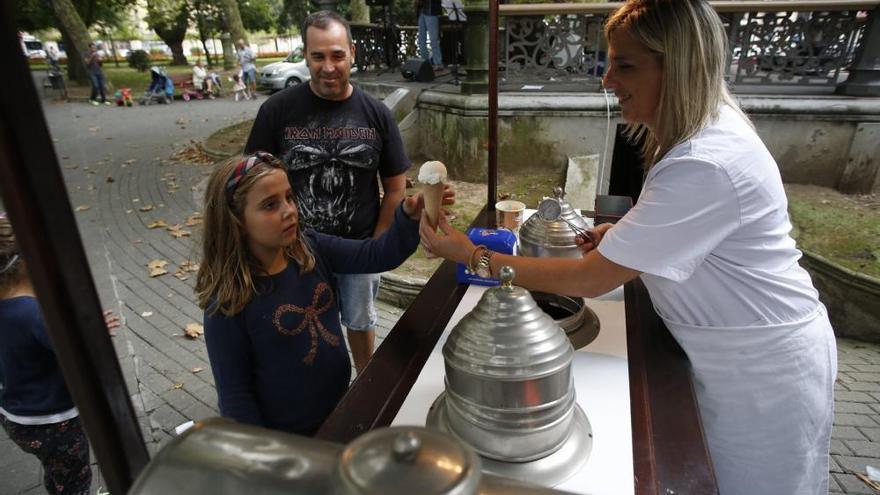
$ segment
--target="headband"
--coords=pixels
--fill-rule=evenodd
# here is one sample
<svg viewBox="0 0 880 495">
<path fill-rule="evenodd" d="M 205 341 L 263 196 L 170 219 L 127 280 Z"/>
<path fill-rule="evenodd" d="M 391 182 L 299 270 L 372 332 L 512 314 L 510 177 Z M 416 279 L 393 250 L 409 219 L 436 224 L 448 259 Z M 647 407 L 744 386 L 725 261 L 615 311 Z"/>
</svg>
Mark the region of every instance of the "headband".
<svg viewBox="0 0 880 495">
<path fill-rule="evenodd" d="M 234 192 L 241 180 L 256 164 L 261 162 L 265 163 L 269 163 L 275 158 L 270 153 L 258 151 L 253 154 L 243 159 L 236 167 L 232 175 L 226 184 L 226 192 L 230 197 Z"/>
</svg>

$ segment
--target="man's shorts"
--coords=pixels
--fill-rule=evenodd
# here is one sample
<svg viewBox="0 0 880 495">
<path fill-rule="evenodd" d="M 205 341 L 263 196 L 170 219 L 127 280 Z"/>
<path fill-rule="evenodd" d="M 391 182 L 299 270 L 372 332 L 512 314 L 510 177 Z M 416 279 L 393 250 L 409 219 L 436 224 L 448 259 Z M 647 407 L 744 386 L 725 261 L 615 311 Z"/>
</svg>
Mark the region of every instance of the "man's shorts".
<svg viewBox="0 0 880 495">
<path fill-rule="evenodd" d="M 242 83 L 247 84 L 250 82 L 256 83 L 256 73 L 255 69 L 242 70 Z"/>
<path fill-rule="evenodd" d="M 377 320 L 377 314 L 373 303 L 378 295 L 380 274 L 334 274 L 338 293 L 338 303 L 341 313 L 341 323 L 347 328 L 353 331 L 364 331 L 372 329 L 375 325 Z"/>
</svg>

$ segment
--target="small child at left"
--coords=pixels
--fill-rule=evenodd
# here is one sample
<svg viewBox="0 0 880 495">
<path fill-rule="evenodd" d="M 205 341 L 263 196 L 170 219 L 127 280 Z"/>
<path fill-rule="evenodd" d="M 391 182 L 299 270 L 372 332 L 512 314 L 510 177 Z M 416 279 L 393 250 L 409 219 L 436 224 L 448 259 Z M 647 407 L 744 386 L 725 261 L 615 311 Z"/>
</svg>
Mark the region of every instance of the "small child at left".
<svg viewBox="0 0 880 495">
<path fill-rule="evenodd" d="M 90 466 L 89 445 L 72 399 L 68 391 L 46 330 L 46 326 L 9 220 L 0 215 L 0 384 L 0 423 L 12 441 L 26 452 L 35 455 L 43 465 L 45 490 L 50 494 L 88 494 L 92 476 Z"/>
</svg>

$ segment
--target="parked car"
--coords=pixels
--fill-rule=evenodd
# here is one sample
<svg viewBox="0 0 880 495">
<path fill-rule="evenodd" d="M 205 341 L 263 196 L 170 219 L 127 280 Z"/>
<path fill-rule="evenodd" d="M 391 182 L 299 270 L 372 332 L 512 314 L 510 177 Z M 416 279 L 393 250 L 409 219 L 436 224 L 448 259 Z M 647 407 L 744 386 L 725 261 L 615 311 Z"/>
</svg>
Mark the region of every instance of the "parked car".
<svg viewBox="0 0 880 495">
<path fill-rule="evenodd" d="M 282 61 L 269 64 L 260 69 L 259 88 L 274 91 L 280 90 L 310 80 L 310 74 L 302 53 L 302 49 L 298 48 L 293 51 Z"/>
</svg>

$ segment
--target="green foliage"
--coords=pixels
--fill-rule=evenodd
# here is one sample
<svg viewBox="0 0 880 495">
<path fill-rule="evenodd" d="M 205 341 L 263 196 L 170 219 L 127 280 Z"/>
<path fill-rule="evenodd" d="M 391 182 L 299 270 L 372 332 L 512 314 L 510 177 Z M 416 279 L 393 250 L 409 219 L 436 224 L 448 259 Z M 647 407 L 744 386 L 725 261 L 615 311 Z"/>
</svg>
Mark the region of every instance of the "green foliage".
<svg viewBox="0 0 880 495">
<path fill-rule="evenodd" d="M 243 26 L 249 31 L 270 31 L 274 28 L 276 23 L 273 11 L 273 6 L 270 0 L 237 0 L 242 21 Z"/>
<path fill-rule="evenodd" d="M 146 71 L 150 61 L 149 55 L 143 50 L 134 50 L 129 53 L 127 58 L 128 66 L 140 72 Z"/>
<path fill-rule="evenodd" d="M 112 27 L 117 27 L 123 23 L 127 14 L 135 4 L 137 0 L 72 0 L 73 5 L 88 29 L 100 24 Z M 50 28 L 59 28 L 52 12 L 50 2 L 45 0 L 17 0 L 6 4 L 12 6 L 15 25 L 18 30 L 25 31 L 32 31 Z"/>
<path fill-rule="evenodd" d="M 278 17 L 277 26 L 278 32 L 298 32 L 301 25 L 305 18 L 313 9 L 312 4 L 310 0 L 283 0 L 282 10 Z"/>
</svg>

